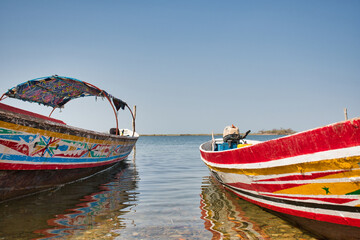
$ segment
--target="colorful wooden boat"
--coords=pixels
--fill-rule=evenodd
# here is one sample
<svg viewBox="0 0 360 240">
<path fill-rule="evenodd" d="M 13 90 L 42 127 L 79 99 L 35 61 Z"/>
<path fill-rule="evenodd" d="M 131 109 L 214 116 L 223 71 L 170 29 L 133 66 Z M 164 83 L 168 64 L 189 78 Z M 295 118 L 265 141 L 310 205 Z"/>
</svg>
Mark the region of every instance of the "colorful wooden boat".
<svg viewBox="0 0 360 240">
<path fill-rule="evenodd" d="M 87 177 L 112 166 L 125 159 L 131 152 L 139 136 L 135 131 L 135 116 L 127 104 L 93 85 L 73 78 L 56 76 L 40 78 L 28 81 L 8 90 L 0 99 L 0 101 L 8 97 L 38 103 L 55 108 L 62 108 L 70 100 L 81 97 L 92 96 L 106 98 L 115 112 L 116 126 L 110 133 L 102 133 L 70 126 L 59 120 L 0 103 L 0 202 L 6 200 L 58 186 Z M 133 130 L 123 129 L 118 129 L 117 111 L 126 107 L 130 110 L 133 120 Z"/>
<path fill-rule="evenodd" d="M 258 205 L 275 213 L 323 238 L 330 239 L 360 239 L 360 117 L 269 141 L 261 142 L 249 140 L 227 150 L 215 150 L 224 145 L 222 138 L 203 143 L 200 147 L 201 158 L 218 181 L 241 198 Z"/>
</svg>

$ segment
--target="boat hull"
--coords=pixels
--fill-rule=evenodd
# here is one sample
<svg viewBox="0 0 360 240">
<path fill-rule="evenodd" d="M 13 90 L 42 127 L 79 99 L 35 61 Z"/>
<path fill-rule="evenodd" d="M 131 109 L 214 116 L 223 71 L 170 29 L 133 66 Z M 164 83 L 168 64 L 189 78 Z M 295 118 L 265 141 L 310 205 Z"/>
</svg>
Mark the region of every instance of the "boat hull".
<svg viewBox="0 0 360 240">
<path fill-rule="evenodd" d="M 211 141 L 200 146 L 201 157 L 218 181 L 241 198 L 274 212 L 298 224 L 317 235 L 329 239 L 360 239 L 360 119 L 355 119 L 269 141 L 255 144 L 246 147 L 224 151 L 211 151 Z"/>
<path fill-rule="evenodd" d="M 87 168 L 71 169 L 47 170 L 0 170 L 0 181 L 1 185 L 0 198 L 2 200 L 13 199 L 20 196 L 21 197 L 30 194 L 53 188 L 60 187 L 66 183 L 70 183 L 75 181 L 81 179 L 91 176 L 102 171 L 112 167 L 115 163 L 107 165 L 98 167 Z"/>
<path fill-rule="evenodd" d="M 6 200 L 16 197 L 54 187 L 86 177 L 108 168 L 117 163 L 125 159 L 131 152 L 138 138 L 137 134 L 126 136 L 120 136 L 86 130 L 69 126 L 61 122 L 50 119 L 12 111 L 8 111 L 8 109 L 0 108 L 0 202 Z"/>
</svg>

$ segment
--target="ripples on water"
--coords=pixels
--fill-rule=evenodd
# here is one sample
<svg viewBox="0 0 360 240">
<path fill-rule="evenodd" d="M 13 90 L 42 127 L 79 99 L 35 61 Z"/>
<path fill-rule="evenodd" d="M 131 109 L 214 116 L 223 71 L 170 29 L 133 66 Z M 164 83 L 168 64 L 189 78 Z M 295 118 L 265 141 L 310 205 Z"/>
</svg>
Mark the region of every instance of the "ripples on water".
<svg viewBox="0 0 360 240">
<path fill-rule="evenodd" d="M 209 136 L 169 136 L 167 137 L 141 137 L 134 152 L 127 161 L 108 171 L 99 174 L 86 180 L 67 185 L 61 188 L 5 203 L 0 203 L 0 239 L 179 239 L 315 239 L 282 220 L 256 206 L 238 198 L 233 194 L 225 190 L 210 176 L 207 168 L 201 161 L 198 148 L 201 143 L 210 140 Z M 248 138 L 257 140 L 265 136 L 249 136 Z"/>
</svg>

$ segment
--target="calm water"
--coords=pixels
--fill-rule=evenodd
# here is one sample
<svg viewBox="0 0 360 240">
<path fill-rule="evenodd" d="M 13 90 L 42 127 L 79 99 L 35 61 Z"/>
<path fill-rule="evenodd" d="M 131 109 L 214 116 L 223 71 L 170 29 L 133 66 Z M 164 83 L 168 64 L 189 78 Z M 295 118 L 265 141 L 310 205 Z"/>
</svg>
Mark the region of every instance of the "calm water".
<svg viewBox="0 0 360 240">
<path fill-rule="evenodd" d="M 0 239 L 179 239 L 315 239 L 304 232 L 292 226 L 275 216 L 266 212 L 254 205 L 239 199 L 233 194 L 225 190 L 210 177 L 208 169 L 201 160 L 198 148 L 201 143 L 211 139 L 207 136 L 171 136 L 167 137 L 141 137 L 138 142 L 134 153 L 128 158 L 127 162 L 107 171 L 86 180 L 67 185 L 61 188 L 9 202 L 0 204 Z M 249 139 L 262 140 L 272 136 L 248 136 Z"/>
</svg>

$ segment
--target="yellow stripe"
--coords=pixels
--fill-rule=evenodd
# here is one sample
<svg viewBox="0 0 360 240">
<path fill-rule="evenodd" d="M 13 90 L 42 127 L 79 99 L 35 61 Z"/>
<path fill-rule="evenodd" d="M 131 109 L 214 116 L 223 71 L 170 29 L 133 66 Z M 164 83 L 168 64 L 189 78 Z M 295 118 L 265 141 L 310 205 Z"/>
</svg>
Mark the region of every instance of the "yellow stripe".
<svg viewBox="0 0 360 240">
<path fill-rule="evenodd" d="M 351 170 L 341 173 L 337 173 L 330 175 L 318 178 L 315 179 L 339 179 L 343 178 L 358 177 L 360 176 L 360 170 L 359 168 L 357 169 Z"/>
<path fill-rule="evenodd" d="M 355 183 L 351 182 L 338 182 L 334 183 L 313 183 L 295 187 L 274 192 L 274 193 L 281 194 L 291 194 L 312 195 L 345 195 L 345 194 L 359 190 L 359 186 Z"/>
<path fill-rule="evenodd" d="M 248 169 L 223 168 L 215 167 L 208 165 L 209 168 L 215 171 L 219 172 L 240 174 L 257 176 L 258 175 L 273 175 L 282 174 L 301 173 L 318 172 L 322 171 L 341 170 L 350 170 L 359 168 L 360 156 L 353 156 L 355 157 L 350 157 L 324 160 L 312 162 L 308 162 L 296 164 L 266 168 Z"/>
<path fill-rule="evenodd" d="M 16 131 L 20 131 L 23 132 L 52 137 L 54 137 L 67 140 L 83 142 L 91 143 L 104 144 L 108 144 L 113 145 L 115 141 L 100 140 L 89 138 L 82 137 L 66 134 L 49 131 L 30 127 L 20 125 L 6 122 L 0 121 L 0 126 L 9 129 Z M 116 144 L 120 144 L 122 145 L 129 144 L 129 142 L 123 141 L 116 141 Z"/>
</svg>

